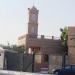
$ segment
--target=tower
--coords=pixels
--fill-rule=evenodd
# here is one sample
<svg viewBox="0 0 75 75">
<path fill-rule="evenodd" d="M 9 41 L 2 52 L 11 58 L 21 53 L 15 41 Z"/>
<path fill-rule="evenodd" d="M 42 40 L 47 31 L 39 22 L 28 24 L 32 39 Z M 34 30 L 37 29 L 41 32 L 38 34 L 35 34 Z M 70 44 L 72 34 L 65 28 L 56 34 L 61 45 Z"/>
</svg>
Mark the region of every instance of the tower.
<svg viewBox="0 0 75 75">
<path fill-rule="evenodd" d="M 38 11 L 34 6 L 30 9 L 31 8 L 28 8 L 29 12 L 29 16 L 28 29 L 28 35 L 34 35 L 32 36 L 37 35 L 38 35 Z"/>
</svg>

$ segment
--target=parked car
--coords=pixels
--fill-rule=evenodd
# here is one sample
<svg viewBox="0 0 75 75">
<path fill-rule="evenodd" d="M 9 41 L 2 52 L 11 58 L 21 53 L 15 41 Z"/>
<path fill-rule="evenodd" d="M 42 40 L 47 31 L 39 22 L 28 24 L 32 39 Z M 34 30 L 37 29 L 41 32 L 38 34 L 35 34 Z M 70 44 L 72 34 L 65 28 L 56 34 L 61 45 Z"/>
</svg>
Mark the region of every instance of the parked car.
<svg viewBox="0 0 75 75">
<path fill-rule="evenodd" d="M 75 65 L 70 65 L 63 68 L 59 69 L 56 69 L 53 73 L 56 75 L 75 75 Z"/>
</svg>

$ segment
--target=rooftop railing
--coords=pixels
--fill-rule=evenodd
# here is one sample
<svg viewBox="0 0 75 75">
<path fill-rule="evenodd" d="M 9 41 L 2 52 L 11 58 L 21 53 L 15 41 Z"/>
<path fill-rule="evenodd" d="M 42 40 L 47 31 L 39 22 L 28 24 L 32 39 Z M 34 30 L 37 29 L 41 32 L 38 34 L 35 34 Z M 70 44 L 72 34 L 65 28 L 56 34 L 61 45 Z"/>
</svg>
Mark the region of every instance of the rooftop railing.
<svg viewBox="0 0 75 75">
<path fill-rule="evenodd" d="M 51 39 L 56 40 L 60 40 L 60 37 L 51 36 L 39 35 L 28 35 L 28 37 L 32 38 L 43 39 Z"/>
<path fill-rule="evenodd" d="M 42 39 L 54 39 L 52 40 L 60 39 L 60 37 L 50 36 L 38 35 L 37 38 Z"/>
<path fill-rule="evenodd" d="M 26 36 L 30 38 L 34 38 L 41 39 L 51 39 L 56 40 L 60 40 L 60 37 L 51 36 L 39 35 L 35 35 L 27 34 L 22 36 L 21 36 L 17 39 L 21 40 L 19 39 L 24 39 Z"/>
</svg>

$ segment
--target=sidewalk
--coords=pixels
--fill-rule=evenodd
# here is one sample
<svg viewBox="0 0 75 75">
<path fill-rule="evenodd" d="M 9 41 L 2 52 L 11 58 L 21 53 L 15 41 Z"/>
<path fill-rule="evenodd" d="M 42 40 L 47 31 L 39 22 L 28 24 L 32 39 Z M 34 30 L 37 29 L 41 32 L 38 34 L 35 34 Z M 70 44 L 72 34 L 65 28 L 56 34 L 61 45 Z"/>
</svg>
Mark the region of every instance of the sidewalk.
<svg viewBox="0 0 75 75">
<path fill-rule="evenodd" d="M 35 73 L 24 72 L 12 71 L 4 70 L 0 70 L 0 75 L 55 75 L 53 74 L 47 74 Z"/>
</svg>

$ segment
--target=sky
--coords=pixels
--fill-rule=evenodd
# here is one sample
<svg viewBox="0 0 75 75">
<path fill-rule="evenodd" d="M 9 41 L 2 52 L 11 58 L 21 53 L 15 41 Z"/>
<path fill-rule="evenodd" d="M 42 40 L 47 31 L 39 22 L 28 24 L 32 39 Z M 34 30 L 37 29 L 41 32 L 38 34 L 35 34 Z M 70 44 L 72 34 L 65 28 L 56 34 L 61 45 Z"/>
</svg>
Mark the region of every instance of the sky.
<svg viewBox="0 0 75 75">
<path fill-rule="evenodd" d="M 38 25 L 39 23 L 38 28 L 39 28 L 38 33 L 39 35 L 43 34 L 41 35 L 51 36 L 60 37 L 60 28 L 63 28 L 67 26 L 67 27 L 70 26 L 75 26 L 75 0 L 0 0 L 0 44 L 7 44 L 9 42 L 11 44 L 17 44 L 18 37 L 22 35 L 27 33 L 28 17 L 28 8 L 30 8 L 34 5 L 39 11 L 39 18 Z"/>
</svg>

